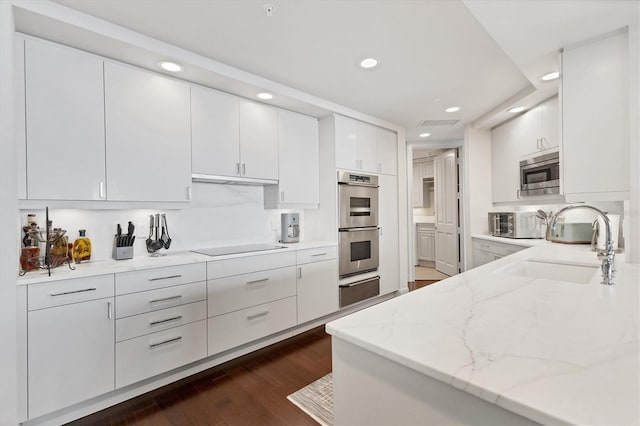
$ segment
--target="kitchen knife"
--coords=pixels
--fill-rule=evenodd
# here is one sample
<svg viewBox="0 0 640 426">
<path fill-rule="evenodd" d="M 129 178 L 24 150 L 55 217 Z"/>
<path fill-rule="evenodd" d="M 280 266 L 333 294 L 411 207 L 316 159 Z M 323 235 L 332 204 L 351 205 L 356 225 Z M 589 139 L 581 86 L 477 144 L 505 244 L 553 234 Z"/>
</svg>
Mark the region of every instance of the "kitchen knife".
<svg viewBox="0 0 640 426">
<path fill-rule="evenodd" d="M 128 229 L 126 241 L 126 245 L 129 246 L 133 245 L 133 237 L 135 229 L 135 227 L 131 221 L 129 221 L 128 224 Z"/>
<path fill-rule="evenodd" d="M 117 226 L 116 239 L 116 243 L 117 247 L 121 247 L 122 245 L 122 231 L 121 226 L 118 222 Z"/>
</svg>

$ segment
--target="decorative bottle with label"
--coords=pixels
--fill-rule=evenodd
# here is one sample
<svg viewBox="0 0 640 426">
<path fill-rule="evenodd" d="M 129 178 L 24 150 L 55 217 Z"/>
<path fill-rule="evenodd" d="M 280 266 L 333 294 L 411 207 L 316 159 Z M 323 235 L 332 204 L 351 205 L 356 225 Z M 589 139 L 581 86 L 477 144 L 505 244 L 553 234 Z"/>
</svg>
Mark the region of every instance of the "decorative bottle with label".
<svg viewBox="0 0 640 426">
<path fill-rule="evenodd" d="M 92 251 L 91 240 L 85 235 L 87 230 L 81 229 L 79 232 L 79 237 L 74 241 L 73 246 L 73 258 L 75 263 L 79 263 L 90 260 L 91 255 Z"/>
</svg>

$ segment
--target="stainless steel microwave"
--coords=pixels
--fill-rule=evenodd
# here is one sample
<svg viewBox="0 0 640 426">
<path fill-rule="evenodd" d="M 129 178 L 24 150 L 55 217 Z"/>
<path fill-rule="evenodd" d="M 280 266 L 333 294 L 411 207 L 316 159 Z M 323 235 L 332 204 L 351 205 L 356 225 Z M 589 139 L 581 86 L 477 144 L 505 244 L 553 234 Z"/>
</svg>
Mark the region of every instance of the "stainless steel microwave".
<svg viewBox="0 0 640 426">
<path fill-rule="evenodd" d="M 559 194 L 560 188 L 559 151 L 553 152 L 537 156 L 520 162 L 520 196 L 529 196 Z"/>
</svg>

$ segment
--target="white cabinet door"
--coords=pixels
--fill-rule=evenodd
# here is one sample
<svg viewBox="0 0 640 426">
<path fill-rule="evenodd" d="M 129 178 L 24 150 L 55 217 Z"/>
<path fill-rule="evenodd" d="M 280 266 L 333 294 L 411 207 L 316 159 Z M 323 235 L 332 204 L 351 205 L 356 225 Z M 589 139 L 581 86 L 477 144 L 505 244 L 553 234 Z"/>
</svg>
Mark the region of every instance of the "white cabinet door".
<svg viewBox="0 0 640 426">
<path fill-rule="evenodd" d="M 113 298 L 101 299 L 28 312 L 28 349 L 29 417 L 33 418 L 91 398 L 114 389 L 114 321 L 112 312 Z"/>
<path fill-rule="evenodd" d="M 517 127 L 515 121 L 510 121 L 496 128 L 491 133 L 492 167 L 492 198 L 493 202 L 510 202 L 517 201 L 520 187 L 519 164 L 521 156 L 517 138 Z"/>
<path fill-rule="evenodd" d="M 335 144 L 336 168 L 357 170 L 359 169 L 358 148 L 358 133 L 356 121 L 339 115 L 334 115 L 335 131 Z"/>
<path fill-rule="evenodd" d="M 120 64 L 105 62 L 106 157 L 108 183 L 108 199 L 115 201 L 188 201 L 190 197 L 191 176 L 190 111 L 190 90 L 187 84 L 150 72 Z"/>
<path fill-rule="evenodd" d="M 298 324 L 302 324 L 329 314 L 338 311 L 339 307 L 339 288 L 337 283 L 338 271 L 337 263 L 336 259 L 329 260 L 306 264 L 298 266 L 297 291 L 297 320 Z"/>
<path fill-rule="evenodd" d="M 501 256 L 494 254 L 490 252 L 474 248 L 473 251 L 473 267 L 477 267 L 491 262 L 500 258 Z"/>
<path fill-rule="evenodd" d="M 18 199 L 27 199 L 27 172 L 26 157 L 27 153 L 26 144 L 26 121 L 25 110 L 26 106 L 25 99 L 25 39 L 16 36 L 14 46 L 15 51 L 14 76 L 15 86 L 14 95 L 14 134 L 16 142 L 16 155 L 18 190 Z"/>
<path fill-rule="evenodd" d="M 272 108 L 258 103 L 241 100 L 240 105 L 240 143 L 241 173 L 243 177 L 278 180 L 278 111 Z"/>
<path fill-rule="evenodd" d="M 418 259 L 422 260 L 431 261 L 435 261 L 435 230 L 429 230 L 425 231 L 418 231 Z"/>
<path fill-rule="evenodd" d="M 617 200 L 628 199 L 630 187 L 629 132 L 629 118 L 628 47 L 627 33 L 622 33 L 571 49 L 566 49 L 563 54 L 562 114 L 563 124 L 562 157 L 564 192 L 573 201 L 603 200 L 612 199 Z M 637 116 L 632 121 L 637 123 Z"/>
<path fill-rule="evenodd" d="M 398 194 L 398 181 L 396 176 L 386 175 L 380 175 L 379 180 L 379 224 L 380 228 L 379 247 L 379 263 L 380 287 L 380 295 L 396 291 L 400 288 L 399 251 Z"/>
<path fill-rule="evenodd" d="M 561 138 L 560 123 L 560 119 L 559 100 L 557 95 L 540 105 L 542 120 L 541 145 L 543 149 L 551 149 L 559 147 Z"/>
<path fill-rule="evenodd" d="M 278 112 L 279 166 L 279 182 L 277 186 L 273 185 L 265 186 L 265 205 L 269 208 L 285 208 L 296 205 L 307 205 L 315 207 L 319 204 L 319 158 L 318 121 L 314 118 L 282 110 Z"/>
<path fill-rule="evenodd" d="M 377 159 L 378 163 L 377 172 L 384 174 L 397 175 L 397 134 L 389 130 L 380 128 L 376 128 Z"/>
<path fill-rule="evenodd" d="M 413 179 L 412 183 L 413 195 L 413 208 L 423 208 L 423 170 L 422 163 L 413 163 Z"/>
<path fill-rule="evenodd" d="M 422 164 L 422 170 L 423 178 L 434 178 L 434 167 L 433 160 L 429 160 L 423 163 Z"/>
<path fill-rule="evenodd" d="M 104 98 L 103 93 L 103 61 L 95 57 L 69 48 L 35 40 L 26 40 L 25 53 L 27 166 L 28 199 L 99 200 L 104 198 L 105 168 Z"/>
<path fill-rule="evenodd" d="M 239 176 L 240 172 L 239 117 L 239 98 L 213 90 L 197 86 L 191 86 L 192 173 L 227 176 Z"/>
<path fill-rule="evenodd" d="M 357 128 L 358 152 L 359 169 L 367 172 L 376 173 L 378 170 L 378 165 L 376 135 L 376 127 L 372 125 L 358 121 L 356 123 Z"/>
<path fill-rule="evenodd" d="M 542 148 L 541 134 L 542 128 L 542 109 L 540 105 L 513 119 L 514 132 L 512 136 L 519 152 L 519 156 L 525 156 L 539 152 Z"/>
</svg>

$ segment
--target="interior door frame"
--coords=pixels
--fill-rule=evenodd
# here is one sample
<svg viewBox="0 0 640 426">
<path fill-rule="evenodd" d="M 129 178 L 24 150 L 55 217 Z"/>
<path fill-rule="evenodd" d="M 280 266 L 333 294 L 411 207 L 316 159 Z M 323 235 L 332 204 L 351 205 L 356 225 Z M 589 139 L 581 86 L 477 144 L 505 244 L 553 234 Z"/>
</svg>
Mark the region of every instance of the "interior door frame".
<svg viewBox="0 0 640 426">
<path fill-rule="evenodd" d="M 459 270 L 465 272 L 465 229 L 464 210 L 466 207 L 465 202 L 465 168 L 463 150 L 464 139 L 459 140 L 407 142 L 407 233 L 408 253 L 407 260 L 408 278 L 410 282 L 415 282 L 415 272 L 414 261 L 416 253 L 415 226 L 413 222 L 413 193 L 412 189 L 413 181 L 413 167 L 410 167 L 413 163 L 414 150 L 436 150 L 456 148 L 458 149 L 457 161 L 459 170 L 458 183 L 460 191 L 459 194 L 459 209 L 458 214 L 459 220 L 458 227 L 460 260 L 459 258 Z"/>
</svg>

